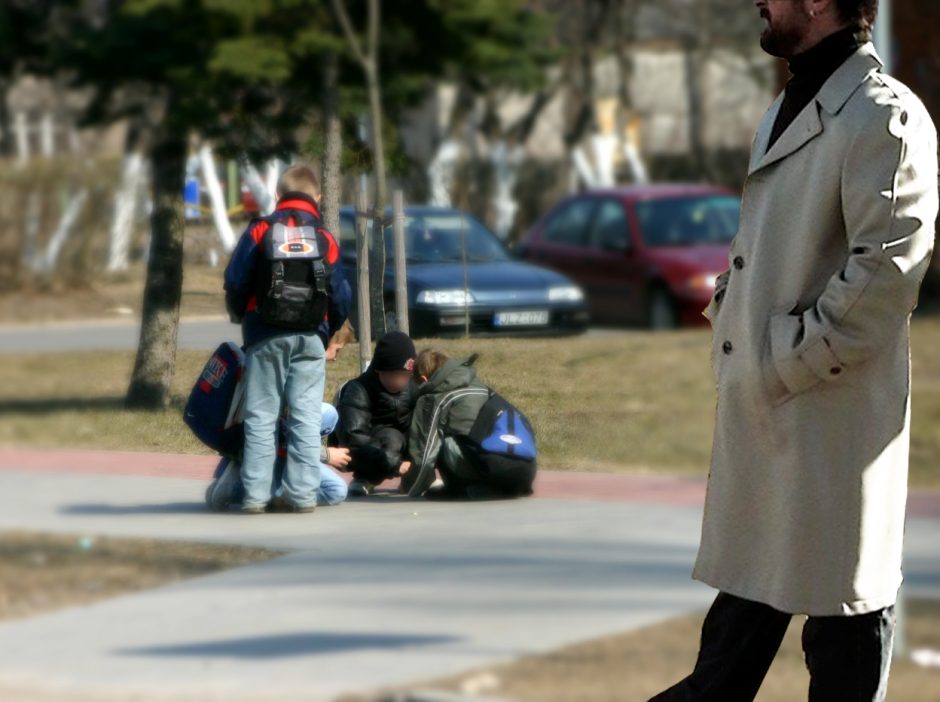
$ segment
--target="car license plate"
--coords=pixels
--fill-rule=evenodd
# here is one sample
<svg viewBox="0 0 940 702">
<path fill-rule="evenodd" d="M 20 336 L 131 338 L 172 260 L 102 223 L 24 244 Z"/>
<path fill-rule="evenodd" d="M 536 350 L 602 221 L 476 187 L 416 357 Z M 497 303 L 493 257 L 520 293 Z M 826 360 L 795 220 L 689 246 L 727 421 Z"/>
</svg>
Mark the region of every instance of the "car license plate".
<svg viewBox="0 0 940 702">
<path fill-rule="evenodd" d="M 546 326 L 549 322 L 549 312 L 546 310 L 534 310 L 532 311 L 524 311 L 496 312 L 494 320 L 494 326 L 498 327 L 521 326 Z"/>
</svg>

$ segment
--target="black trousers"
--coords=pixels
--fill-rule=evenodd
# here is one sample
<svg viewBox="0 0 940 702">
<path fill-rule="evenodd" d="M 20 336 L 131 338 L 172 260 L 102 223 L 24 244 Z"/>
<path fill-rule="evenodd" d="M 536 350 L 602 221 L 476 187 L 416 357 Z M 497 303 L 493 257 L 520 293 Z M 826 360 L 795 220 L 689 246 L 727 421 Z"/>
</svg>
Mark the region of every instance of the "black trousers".
<svg viewBox="0 0 940 702">
<path fill-rule="evenodd" d="M 396 477 L 399 471 L 406 445 L 406 436 L 397 429 L 390 427 L 379 427 L 372 431 L 371 440 L 368 444 L 350 449 L 351 460 L 347 470 L 353 473 L 355 479 L 364 480 L 373 484 L 378 484 L 389 478 Z"/>
<path fill-rule="evenodd" d="M 649 702 L 750 702 L 754 699 L 779 648 L 792 616 L 763 604 L 720 592 L 706 615 L 702 629 L 698 658 L 692 673 L 675 685 L 652 698 Z M 893 606 L 863 615 L 809 617 L 803 627 L 802 644 L 806 664 L 810 674 L 809 702 L 881 702 L 885 699 L 893 642 L 895 620 Z"/>
</svg>

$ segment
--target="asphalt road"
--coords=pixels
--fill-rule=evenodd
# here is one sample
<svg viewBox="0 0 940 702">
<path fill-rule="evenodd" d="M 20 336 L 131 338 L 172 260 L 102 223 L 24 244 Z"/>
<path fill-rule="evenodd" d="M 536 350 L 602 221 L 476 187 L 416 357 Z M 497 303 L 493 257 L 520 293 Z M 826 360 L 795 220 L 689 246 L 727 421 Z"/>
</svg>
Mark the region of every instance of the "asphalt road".
<svg viewBox="0 0 940 702">
<path fill-rule="evenodd" d="M 0 326 L 0 353 L 40 353 L 62 351 L 112 350 L 136 350 L 139 337 L 139 320 L 120 320 L 106 321 L 96 320 L 38 325 Z M 186 319 L 181 322 L 178 347 L 185 350 L 210 350 L 226 341 L 241 341 L 241 328 L 222 318 L 207 319 Z M 623 332 L 612 329 L 592 329 L 587 333 L 593 335 L 615 335 Z"/>
<path fill-rule="evenodd" d="M 0 353 L 19 353 L 92 350 L 136 350 L 139 337 L 139 320 L 98 321 L 58 323 L 48 325 L 8 326 L 0 327 Z M 224 341 L 241 341 L 241 329 L 224 319 L 213 319 L 189 319 L 181 321 L 178 345 L 180 349 L 211 350 Z"/>
</svg>

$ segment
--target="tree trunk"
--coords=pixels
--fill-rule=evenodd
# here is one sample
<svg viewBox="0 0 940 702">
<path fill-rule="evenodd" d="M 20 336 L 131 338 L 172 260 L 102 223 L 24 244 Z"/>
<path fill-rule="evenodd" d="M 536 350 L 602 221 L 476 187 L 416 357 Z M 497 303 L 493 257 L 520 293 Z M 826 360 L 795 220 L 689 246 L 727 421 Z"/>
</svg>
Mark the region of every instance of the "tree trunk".
<svg viewBox="0 0 940 702">
<path fill-rule="evenodd" d="M 14 151 L 14 140 L 12 134 L 12 122 L 7 100 L 8 91 L 10 86 L 10 82 L 4 79 L 0 79 L 0 157 L 12 156 Z"/>
<path fill-rule="evenodd" d="M 333 52 L 329 52 L 324 57 L 322 124 L 324 134 L 324 149 L 321 161 L 322 189 L 321 210 L 325 227 L 336 236 L 340 237 L 340 224 L 339 209 L 342 196 L 341 166 L 342 144 L 342 125 L 339 110 L 338 90 L 339 78 L 339 68 L 337 55 Z"/>
<path fill-rule="evenodd" d="M 383 119 L 381 100 L 381 93 L 377 65 L 373 64 L 367 75 L 367 80 L 370 110 L 371 135 L 375 189 L 374 218 L 370 251 L 370 305 L 372 317 L 373 338 L 378 339 L 386 332 L 384 301 L 385 258 L 384 223 L 386 206 L 388 202 L 384 142 L 382 131 Z"/>
<path fill-rule="evenodd" d="M 140 339 L 134 368 L 126 400 L 126 407 L 136 409 L 158 409 L 166 407 L 170 398 L 170 387 L 175 367 L 180 305 L 182 291 L 184 226 L 183 215 L 183 185 L 186 154 L 186 135 L 162 130 L 156 137 L 151 150 L 151 160 L 153 171 L 153 210 L 151 216 L 151 241 L 144 295 Z"/>
<path fill-rule="evenodd" d="M 683 42 L 683 50 L 686 88 L 688 107 L 688 130 L 690 151 L 695 169 L 699 178 L 705 178 L 708 174 L 708 166 L 704 135 L 704 121 L 703 98 L 701 86 L 701 77 L 702 67 L 700 63 L 702 59 L 697 40 L 691 36 L 685 38 Z"/>
</svg>

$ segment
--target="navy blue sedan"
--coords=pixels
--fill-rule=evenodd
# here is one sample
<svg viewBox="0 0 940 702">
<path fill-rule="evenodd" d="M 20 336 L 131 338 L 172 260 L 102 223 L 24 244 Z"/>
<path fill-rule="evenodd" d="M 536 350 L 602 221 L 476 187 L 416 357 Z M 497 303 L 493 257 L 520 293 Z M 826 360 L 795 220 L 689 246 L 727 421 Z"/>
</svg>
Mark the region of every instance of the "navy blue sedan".
<svg viewBox="0 0 940 702">
<path fill-rule="evenodd" d="M 541 267 L 515 260 L 497 237 L 471 216 L 455 209 L 417 206 L 405 209 L 405 239 L 410 330 L 414 337 L 463 335 L 467 328 L 475 335 L 505 334 L 526 335 L 574 334 L 582 332 L 588 324 L 588 311 L 582 290 L 565 276 Z M 356 277 L 355 209 L 346 207 L 341 210 L 341 244 L 343 264 L 355 296 Z M 396 328 L 394 297 L 394 253 L 392 227 L 388 225 L 385 232 L 386 251 L 385 292 L 386 324 L 389 329 Z"/>
</svg>

